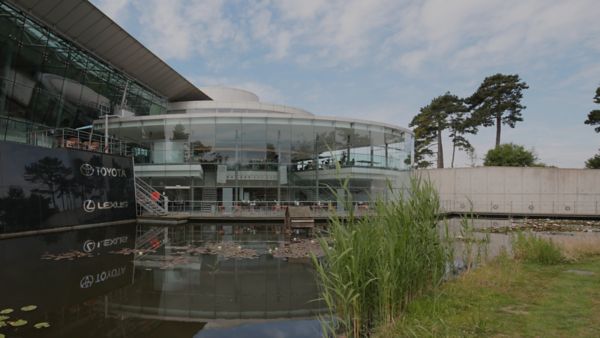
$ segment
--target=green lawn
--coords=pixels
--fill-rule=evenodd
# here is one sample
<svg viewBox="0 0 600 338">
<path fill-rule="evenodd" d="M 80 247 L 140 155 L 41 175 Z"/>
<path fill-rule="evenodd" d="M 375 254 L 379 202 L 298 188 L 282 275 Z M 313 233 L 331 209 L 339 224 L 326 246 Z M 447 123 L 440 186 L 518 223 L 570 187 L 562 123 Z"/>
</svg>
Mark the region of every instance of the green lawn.
<svg viewBox="0 0 600 338">
<path fill-rule="evenodd" d="M 555 265 L 541 265 L 529 263 L 521 263 L 506 257 L 501 257 L 492 262 L 443 285 L 438 292 L 422 296 L 410 304 L 405 314 L 392 326 L 379 328 L 377 336 L 388 337 L 414 336 L 421 337 L 462 337 L 466 336 L 525 337 L 600 337 L 600 257 L 594 257 L 575 263 L 567 263 Z M 578 270 L 571 273 L 567 270 Z"/>
</svg>

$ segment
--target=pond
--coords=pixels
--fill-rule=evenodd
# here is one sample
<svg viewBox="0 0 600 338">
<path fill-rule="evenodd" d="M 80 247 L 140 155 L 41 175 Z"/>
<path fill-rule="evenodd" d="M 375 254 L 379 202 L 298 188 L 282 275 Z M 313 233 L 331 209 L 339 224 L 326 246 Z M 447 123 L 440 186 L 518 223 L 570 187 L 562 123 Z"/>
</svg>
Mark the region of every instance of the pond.
<svg viewBox="0 0 600 338">
<path fill-rule="evenodd" d="M 320 335 L 320 324 L 315 317 L 326 312 L 325 306 L 317 300 L 318 291 L 310 258 L 275 258 L 273 252 L 283 245 L 283 236 L 267 227 L 217 226 L 195 226 L 151 227 L 131 225 L 99 228 L 4 240 L 0 241 L 1 284 L 0 309 L 12 309 L 5 321 L 15 323 L 19 319 L 26 321 L 26 325 L 0 327 L 0 332 L 8 337 L 21 336 L 68 337 L 226 337 L 234 336 L 255 337 L 314 337 Z M 235 240 L 235 246 L 223 244 L 223 254 L 202 253 L 199 249 L 209 242 Z M 46 322 L 50 327 L 36 329 L 33 325 Z M 25 311 L 20 308 L 35 304 L 35 310 Z M 239 252 L 251 253 L 250 257 L 236 257 Z"/>
<path fill-rule="evenodd" d="M 322 335 L 318 318 L 328 313 L 324 303 L 320 303 L 310 253 L 319 254 L 318 242 L 297 235 L 288 246 L 280 225 L 242 224 L 189 224 L 173 226 L 152 226 L 132 224 L 0 240 L 0 333 L 10 337 L 315 337 Z M 486 239 L 484 256 L 489 259 L 505 249 L 510 250 L 510 235 L 517 221 L 483 219 L 472 222 L 473 231 L 466 234 L 458 219 L 451 219 L 447 222 L 450 233 L 456 237 L 456 265 L 464 264 L 464 252 L 468 249 L 473 253 L 480 249 L 469 249 L 468 238 Z M 600 237 L 598 224 L 581 221 L 557 227 L 554 221 L 548 221 L 538 230 L 557 241 L 574 241 Z"/>
</svg>

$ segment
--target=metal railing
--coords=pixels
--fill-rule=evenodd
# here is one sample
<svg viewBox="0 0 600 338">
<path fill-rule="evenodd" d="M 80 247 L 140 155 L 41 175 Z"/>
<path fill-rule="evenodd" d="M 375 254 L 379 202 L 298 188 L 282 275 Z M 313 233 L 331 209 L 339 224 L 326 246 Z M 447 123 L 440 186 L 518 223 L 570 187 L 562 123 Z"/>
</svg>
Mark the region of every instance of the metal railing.
<svg viewBox="0 0 600 338">
<path fill-rule="evenodd" d="M 137 211 L 138 215 L 143 214 L 142 209 L 151 214 L 156 215 L 163 216 L 168 214 L 168 199 L 157 191 L 151 186 L 143 180 L 135 176 L 135 194 L 137 205 L 138 206 Z"/>
<path fill-rule="evenodd" d="M 286 210 L 289 206 L 309 206 L 312 217 L 322 218 L 326 218 L 335 213 L 341 216 L 347 216 L 349 213 L 345 203 L 338 206 L 338 202 L 334 201 L 245 201 L 235 201 L 229 202 L 215 201 L 168 200 L 168 212 L 171 216 L 172 214 L 206 217 L 284 217 Z M 368 214 L 372 208 L 371 204 L 367 202 L 352 202 L 350 207 L 356 216 L 360 216 Z"/>
<path fill-rule="evenodd" d="M 105 153 L 116 154 L 124 156 L 131 156 L 134 152 L 134 148 L 140 148 L 141 146 L 133 142 L 111 137 L 106 140 L 103 134 L 93 131 L 85 131 L 67 128 L 56 128 L 54 129 L 45 129 L 32 131 L 28 141 L 32 145 L 51 148 L 68 148 L 84 150 Z"/>
</svg>

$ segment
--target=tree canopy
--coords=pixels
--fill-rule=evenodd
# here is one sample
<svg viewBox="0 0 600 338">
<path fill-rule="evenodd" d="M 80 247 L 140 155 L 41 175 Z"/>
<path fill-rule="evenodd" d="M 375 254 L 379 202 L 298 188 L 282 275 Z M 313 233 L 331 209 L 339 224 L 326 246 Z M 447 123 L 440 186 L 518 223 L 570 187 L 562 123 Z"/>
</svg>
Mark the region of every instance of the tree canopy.
<svg viewBox="0 0 600 338">
<path fill-rule="evenodd" d="M 454 168 L 454 162 L 456 149 L 466 151 L 467 153 L 474 150 L 473 146 L 465 136 L 465 134 L 476 134 L 478 130 L 476 123 L 468 114 L 469 108 L 464 104 L 464 100 L 460 101 L 463 105 L 462 110 L 457 110 L 454 114 L 449 117 L 449 136 L 453 145 L 451 161 L 451 167 Z"/>
<path fill-rule="evenodd" d="M 484 162 L 484 166 L 504 166 L 521 167 L 536 166 L 537 157 L 534 152 L 526 149 L 522 146 L 511 143 L 503 144 L 489 150 L 485 156 Z"/>
<path fill-rule="evenodd" d="M 600 110 L 592 110 L 588 115 L 584 123 L 593 126 L 597 126 L 594 130 L 598 133 L 600 133 Z M 600 153 L 585 161 L 585 167 L 591 169 L 600 169 Z M 593 99 L 594 103 L 600 104 L 600 87 L 597 87 L 595 95 Z"/>
<path fill-rule="evenodd" d="M 600 110 L 593 110 L 588 114 L 587 118 L 584 123 L 592 126 L 596 126 L 595 131 L 600 134 Z M 600 104 L 600 87 L 596 88 L 596 93 L 594 97 L 594 103 L 599 104 Z"/>
<path fill-rule="evenodd" d="M 585 162 L 585 167 L 589 169 L 600 169 L 600 153 L 599 153 L 589 159 Z"/>
<path fill-rule="evenodd" d="M 414 127 L 415 137 L 415 162 L 418 168 L 432 163 L 424 159 L 434 154 L 432 147 L 437 144 L 437 168 L 444 168 L 442 132 L 450 127 L 454 128 L 453 139 L 455 143 L 459 141 L 459 135 L 465 134 L 462 125 L 464 122 L 464 118 L 455 118 L 456 114 L 465 114 L 468 110 L 462 99 L 448 92 L 435 98 L 426 106 L 421 108 L 419 113 L 414 117 L 409 126 Z"/>
<path fill-rule="evenodd" d="M 433 134 L 425 127 L 420 128 L 414 128 L 414 164 L 416 168 L 425 168 L 430 167 L 433 163 L 429 159 L 434 153 L 431 148 L 436 138 L 431 136 Z M 409 164 L 410 160 L 407 159 Z"/>
<path fill-rule="evenodd" d="M 517 74 L 511 75 L 497 74 L 486 77 L 475 93 L 467 99 L 473 114 L 473 118 L 477 121 L 476 125 L 481 125 L 485 127 L 496 125 L 496 148 L 501 144 L 501 128 L 502 124 L 514 128 L 517 122 L 523 121 L 521 111 L 527 107 L 520 103 L 523 96 L 522 91 L 529 88 L 527 84 L 521 80 Z"/>
</svg>

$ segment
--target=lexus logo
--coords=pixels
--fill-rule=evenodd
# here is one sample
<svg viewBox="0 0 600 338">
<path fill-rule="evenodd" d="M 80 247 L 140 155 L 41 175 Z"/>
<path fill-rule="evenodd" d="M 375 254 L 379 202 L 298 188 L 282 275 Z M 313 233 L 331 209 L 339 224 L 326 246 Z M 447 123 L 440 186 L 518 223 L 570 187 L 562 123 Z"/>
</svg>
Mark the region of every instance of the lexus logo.
<svg viewBox="0 0 600 338">
<path fill-rule="evenodd" d="M 94 201 L 90 200 L 85 200 L 83 203 L 83 207 L 84 211 L 85 211 L 89 213 L 94 212 L 96 209 L 96 205 Z"/>
<path fill-rule="evenodd" d="M 81 165 L 80 170 L 81 174 L 84 176 L 92 176 L 94 173 L 94 169 L 90 164 L 86 163 L 85 163 Z"/>
<path fill-rule="evenodd" d="M 130 204 L 126 201 L 113 201 L 95 202 L 92 200 L 85 200 L 83 203 L 83 210 L 89 213 L 93 212 L 97 210 L 122 209 L 127 208 Z"/>
<path fill-rule="evenodd" d="M 88 253 L 92 252 L 95 248 L 96 247 L 96 243 L 95 242 L 91 240 L 87 240 L 85 243 L 84 241 L 83 250 Z"/>
<path fill-rule="evenodd" d="M 91 275 L 85 275 L 80 281 L 80 287 L 83 288 L 90 288 L 94 283 L 94 277 Z"/>
</svg>

